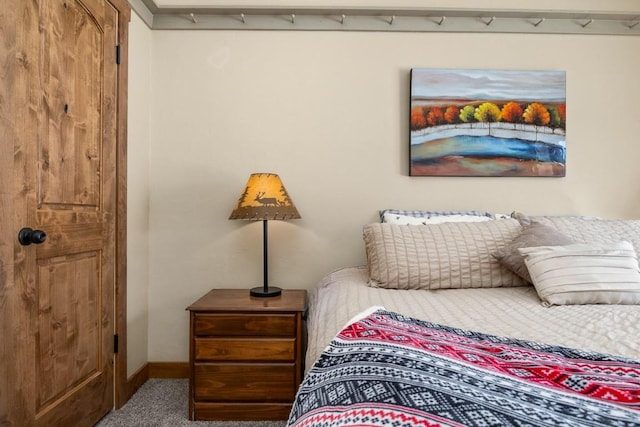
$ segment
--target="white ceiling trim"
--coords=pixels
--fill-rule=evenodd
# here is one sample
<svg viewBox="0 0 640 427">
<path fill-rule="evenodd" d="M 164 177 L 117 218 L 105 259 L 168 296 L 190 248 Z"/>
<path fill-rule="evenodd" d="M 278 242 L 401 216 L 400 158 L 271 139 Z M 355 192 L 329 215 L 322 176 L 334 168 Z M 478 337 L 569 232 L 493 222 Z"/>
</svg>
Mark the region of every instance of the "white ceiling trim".
<svg viewBox="0 0 640 427">
<path fill-rule="evenodd" d="M 189 7 L 159 6 L 152 0 L 129 0 L 132 7 L 145 23 L 153 30 L 234 30 L 321 31 L 360 31 L 512 33 L 619 35 L 640 36 L 640 11 L 621 12 L 522 10 L 420 8 L 367 8 L 359 7 L 337 8 L 273 7 Z"/>
</svg>

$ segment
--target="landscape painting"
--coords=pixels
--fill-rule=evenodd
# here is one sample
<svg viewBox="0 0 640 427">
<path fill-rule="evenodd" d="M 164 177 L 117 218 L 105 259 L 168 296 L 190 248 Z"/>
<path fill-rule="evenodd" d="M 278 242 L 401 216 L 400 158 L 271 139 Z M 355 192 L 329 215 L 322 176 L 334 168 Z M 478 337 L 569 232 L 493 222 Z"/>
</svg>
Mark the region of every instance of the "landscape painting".
<svg viewBox="0 0 640 427">
<path fill-rule="evenodd" d="M 449 69 L 411 69 L 410 151 L 410 176 L 485 176 L 560 177 L 566 176 L 566 73 L 561 71 L 463 70 Z"/>
</svg>

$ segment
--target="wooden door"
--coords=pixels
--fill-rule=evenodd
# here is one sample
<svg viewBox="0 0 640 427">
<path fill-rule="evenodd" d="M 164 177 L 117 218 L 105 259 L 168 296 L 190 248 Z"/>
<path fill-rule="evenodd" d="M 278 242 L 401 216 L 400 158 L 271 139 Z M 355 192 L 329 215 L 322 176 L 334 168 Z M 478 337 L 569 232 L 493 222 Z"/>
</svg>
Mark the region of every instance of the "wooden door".
<svg viewBox="0 0 640 427">
<path fill-rule="evenodd" d="M 1 191 L 0 228 L 0 426 L 91 426 L 114 406 L 114 347 L 116 260 L 116 162 L 118 126 L 118 81 L 117 77 L 118 11 L 108 0 L 0 0 L 0 33 L 6 40 L 0 43 L 0 143 L 2 147 L 0 165 Z M 25 227 L 46 232 L 46 240 L 39 244 L 18 241 L 18 231 Z"/>
</svg>

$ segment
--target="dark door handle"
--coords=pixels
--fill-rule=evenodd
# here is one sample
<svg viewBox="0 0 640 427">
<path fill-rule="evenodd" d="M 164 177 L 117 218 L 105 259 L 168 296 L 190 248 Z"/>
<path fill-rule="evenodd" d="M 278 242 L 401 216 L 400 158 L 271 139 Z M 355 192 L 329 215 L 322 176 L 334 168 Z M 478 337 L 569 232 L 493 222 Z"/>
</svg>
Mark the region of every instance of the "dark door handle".
<svg viewBox="0 0 640 427">
<path fill-rule="evenodd" d="M 34 230 L 30 228 L 26 227 L 20 230 L 18 236 L 19 243 L 25 246 L 32 244 L 39 244 L 43 243 L 46 239 L 46 233 L 41 230 Z"/>
</svg>

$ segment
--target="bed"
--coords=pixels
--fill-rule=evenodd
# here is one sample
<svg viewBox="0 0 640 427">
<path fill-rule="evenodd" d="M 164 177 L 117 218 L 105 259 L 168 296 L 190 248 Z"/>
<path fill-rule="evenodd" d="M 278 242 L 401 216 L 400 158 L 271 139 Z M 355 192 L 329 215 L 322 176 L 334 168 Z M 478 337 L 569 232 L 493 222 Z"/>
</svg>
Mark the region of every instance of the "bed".
<svg viewBox="0 0 640 427">
<path fill-rule="evenodd" d="M 568 426 L 640 426 L 640 284 L 634 247 L 640 245 L 640 222 L 594 220 L 590 218 L 547 218 L 531 223 L 522 218 L 508 222 L 490 221 L 420 226 L 372 225 L 374 238 L 364 233 L 368 265 L 344 268 L 326 275 L 309 294 L 308 335 L 306 374 L 295 401 L 288 426 L 344 426 L 348 425 L 391 426 Z M 593 266 L 593 245 L 598 249 L 598 260 L 613 252 L 618 275 L 620 259 L 632 262 L 622 281 L 618 278 L 614 289 L 585 292 L 583 288 L 573 294 L 542 296 L 538 272 L 530 268 L 533 286 L 496 258 L 495 253 L 513 244 L 525 261 L 532 236 L 520 241 L 525 230 L 541 224 L 554 230 L 553 237 L 543 236 L 536 244 L 560 238 L 567 245 L 549 244 L 544 248 L 580 249 L 579 260 Z M 554 262 L 568 257 L 566 252 L 553 253 Z M 599 266 L 597 273 L 609 273 L 608 266 Z M 629 246 L 620 247 L 622 238 Z M 585 256 L 585 245 L 591 252 Z"/>
</svg>

